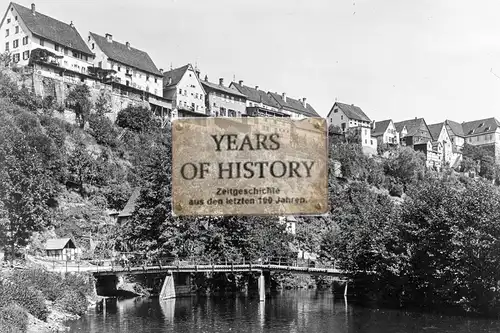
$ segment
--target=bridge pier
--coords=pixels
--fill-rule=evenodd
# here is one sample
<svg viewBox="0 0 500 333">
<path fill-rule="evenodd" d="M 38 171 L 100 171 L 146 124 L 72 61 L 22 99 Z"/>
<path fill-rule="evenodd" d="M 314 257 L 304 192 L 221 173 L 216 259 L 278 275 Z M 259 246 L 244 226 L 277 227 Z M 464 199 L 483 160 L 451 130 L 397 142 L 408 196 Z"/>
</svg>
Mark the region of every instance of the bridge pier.
<svg viewBox="0 0 500 333">
<path fill-rule="evenodd" d="M 258 283 L 259 301 L 261 302 L 265 301 L 265 297 L 266 289 L 265 279 L 264 272 L 260 272 L 260 274 L 258 278 Z"/>
<path fill-rule="evenodd" d="M 160 294 L 160 299 L 162 300 L 167 299 L 171 299 L 176 297 L 174 279 L 173 273 L 171 272 L 167 272 Z"/>
</svg>

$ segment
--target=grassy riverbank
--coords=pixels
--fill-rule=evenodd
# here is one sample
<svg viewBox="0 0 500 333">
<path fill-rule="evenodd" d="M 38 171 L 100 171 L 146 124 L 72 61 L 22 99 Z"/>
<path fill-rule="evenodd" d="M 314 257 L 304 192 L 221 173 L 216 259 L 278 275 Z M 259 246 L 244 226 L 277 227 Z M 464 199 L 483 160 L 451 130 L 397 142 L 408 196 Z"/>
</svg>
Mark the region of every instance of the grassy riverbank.
<svg viewBox="0 0 500 333">
<path fill-rule="evenodd" d="M 64 329 L 63 322 L 70 319 L 74 319 L 86 312 L 90 303 L 96 299 L 89 276 L 83 274 L 77 275 L 68 274 L 64 276 L 36 268 L 5 270 L 0 272 L 0 332 L 57 332 Z"/>
</svg>

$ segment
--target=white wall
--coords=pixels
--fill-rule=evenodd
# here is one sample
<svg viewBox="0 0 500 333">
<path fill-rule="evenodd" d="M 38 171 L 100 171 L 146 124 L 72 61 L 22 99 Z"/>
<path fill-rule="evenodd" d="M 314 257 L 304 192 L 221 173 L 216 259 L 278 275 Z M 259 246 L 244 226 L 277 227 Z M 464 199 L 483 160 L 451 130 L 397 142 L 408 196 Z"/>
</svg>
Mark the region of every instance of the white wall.
<svg viewBox="0 0 500 333">
<path fill-rule="evenodd" d="M 184 107 L 193 107 L 192 111 L 204 114 L 206 114 L 205 99 L 205 92 L 198 79 L 195 72 L 192 68 L 189 68 L 179 82 L 176 87 L 177 90 L 175 94 L 175 107 L 179 108 Z"/>
<path fill-rule="evenodd" d="M 38 48 L 43 48 L 64 57 L 61 59 L 56 59 L 60 67 L 83 73 L 87 73 L 87 67 L 90 66 L 92 59 L 88 56 L 83 56 L 83 59 L 80 58 L 81 53 L 77 51 L 78 57 L 74 57 L 73 50 L 60 45 L 58 47 L 59 51 L 56 51 L 54 42 L 39 38 L 33 35 L 21 20 L 19 15 L 12 6 L 13 10 L 9 9 L 1 27 L 0 28 L 0 49 L 2 52 L 6 51 L 6 43 L 9 42 L 9 50 L 11 53 L 13 60 L 15 54 L 19 54 L 19 62 L 15 62 L 20 66 L 26 66 L 29 62 L 29 58 L 23 59 L 23 53 L 27 51 L 31 51 Z M 23 44 L 23 38 L 28 36 L 28 40 L 27 44 Z M 13 44 L 16 39 L 18 42 L 18 47 L 14 48 Z M 6 30 L 9 29 L 9 36 L 6 36 Z M 19 27 L 19 32 L 16 34 L 16 27 Z M 10 23 L 6 23 L 10 20 Z"/>
<path fill-rule="evenodd" d="M 112 69 L 116 71 L 115 77 L 119 78 L 121 84 L 128 85 L 140 90 L 147 91 L 155 95 L 163 97 L 163 77 L 154 75 L 154 74 L 120 63 L 108 59 L 106 55 L 99 47 L 90 34 L 89 34 L 86 41 L 91 51 L 95 53 L 96 57 L 93 62 L 94 67 L 100 67 L 104 69 Z M 132 76 L 126 75 L 128 71 Z"/>
</svg>

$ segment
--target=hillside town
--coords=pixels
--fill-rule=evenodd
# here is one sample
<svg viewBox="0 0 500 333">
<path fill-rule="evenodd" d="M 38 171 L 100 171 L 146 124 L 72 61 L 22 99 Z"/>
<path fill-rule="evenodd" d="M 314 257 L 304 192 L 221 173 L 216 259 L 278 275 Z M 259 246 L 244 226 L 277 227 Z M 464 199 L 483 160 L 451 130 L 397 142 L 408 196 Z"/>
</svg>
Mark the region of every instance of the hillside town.
<svg viewBox="0 0 500 333">
<path fill-rule="evenodd" d="M 257 85 L 245 85 L 244 80 L 227 83 L 221 78 L 210 81 L 207 74 L 202 75 L 201 70 L 189 63 L 178 68 L 158 69 L 146 50 L 136 49 L 130 41 L 120 42 L 110 33 L 89 32 L 84 39 L 72 21 L 68 23 L 39 12 L 34 2 L 29 9 L 12 1 L 8 6 L 0 26 L 0 37 L 5 53 L 9 55 L 9 65 L 22 71 L 30 78 L 25 84 L 37 95 L 44 97 L 50 95 L 59 103 L 64 105 L 67 94 L 75 85 L 85 84 L 90 88 L 93 98 L 104 92 L 111 103 L 112 112 L 107 115 L 112 121 L 116 119 L 118 111 L 129 105 L 139 105 L 148 107 L 162 120 L 183 117 L 289 117 L 295 119 L 321 116 L 305 98 L 295 98 L 283 93 L 272 92 Z M 498 119 L 492 118 L 463 122 L 447 119 L 435 124 L 427 124 L 424 118 L 372 120 L 358 105 L 335 102 L 326 117 L 330 128 L 338 127 L 338 133 L 356 132 L 365 152 L 370 155 L 380 153 L 380 147 L 408 146 L 425 154 L 427 166 L 439 168 L 443 166 L 458 167 L 462 160 L 462 150 L 465 143 L 485 148 L 493 154 L 496 163 L 500 163 L 500 129 Z M 126 40 L 126 36 L 121 36 L 117 39 Z"/>
</svg>

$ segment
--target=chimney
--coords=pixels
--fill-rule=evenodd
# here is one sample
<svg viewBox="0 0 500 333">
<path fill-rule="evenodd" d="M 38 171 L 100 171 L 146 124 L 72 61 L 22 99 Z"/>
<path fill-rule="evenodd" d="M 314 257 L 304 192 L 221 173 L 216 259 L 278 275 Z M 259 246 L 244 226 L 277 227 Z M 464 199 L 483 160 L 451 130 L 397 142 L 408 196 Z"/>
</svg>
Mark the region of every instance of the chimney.
<svg viewBox="0 0 500 333">
<path fill-rule="evenodd" d="M 243 85 L 243 80 L 239 80 L 239 85 Z"/>
<path fill-rule="evenodd" d="M 70 23 L 70 27 L 73 28 L 74 28 L 74 25 L 72 21 Z"/>
<path fill-rule="evenodd" d="M 159 70 L 163 75 L 163 69 L 161 68 Z"/>
<path fill-rule="evenodd" d="M 172 84 L 172 77 L 169 77 L 168 80 L 168 85 Z"/>
<path fill-rule="evenodd" d="M 127 40 L 126 45 L 126 46 L 130 51 L 130 44 Z"/>
<path fill-rule="evenodd" d="M 201 73 L 199 69 L 196 69 L 195 72 L 197 77 L 199 78 L 200 77 L 200 73 Z"/>
<path fill-rule="evenodd" d="M 204 80 L 206 82 L 208 82 L 208 77 L 209 76 L 205 75 Z"/>
<path fill-rule="evenodd" d="M 219 85 L 223 86 L 224 85 L 223 82 L 223 78 L 219 78 Z"/>
<path fill-rule="evenodd" d="M 35 10 L 36 8 L 34 3 L 32 3 L 31 6 L 31 11 L 33 16 L 37 15 L 36 14 L 36 10 Z"/>
<path fill-rule="evenodd" d="M 105 36 L 107 41 L 111 43 L 112 41 L 112 35 L 108 33 L 106 33 Z"/>
<path fill-rule="evenodd" d="M 255 89 L 258 90 L 259 88 L 259 86 L 255 86 Z"/>
<path fill-rule="evenodd" d="M 286 94 L 284 91 L 282 94 L 282 98 L 285 103 L 286 101 Z"/>
<path fill-rule="evenodd" d="M 307 106 L 306 100 L 305 96 L 302 100 L 303 107 L 306 108 Z"/>
</svg>

